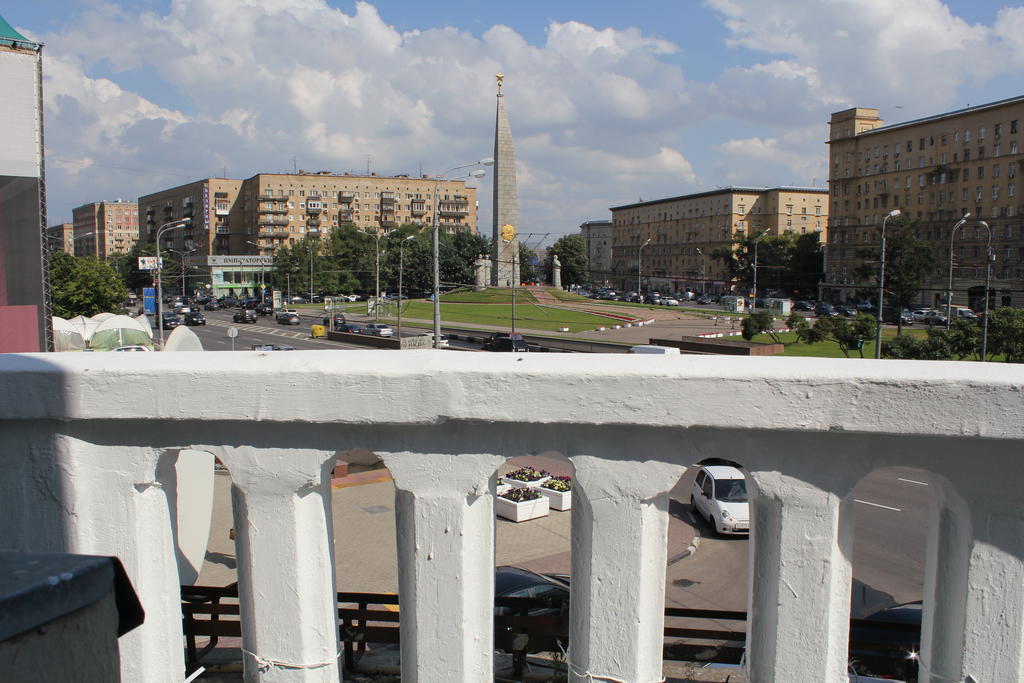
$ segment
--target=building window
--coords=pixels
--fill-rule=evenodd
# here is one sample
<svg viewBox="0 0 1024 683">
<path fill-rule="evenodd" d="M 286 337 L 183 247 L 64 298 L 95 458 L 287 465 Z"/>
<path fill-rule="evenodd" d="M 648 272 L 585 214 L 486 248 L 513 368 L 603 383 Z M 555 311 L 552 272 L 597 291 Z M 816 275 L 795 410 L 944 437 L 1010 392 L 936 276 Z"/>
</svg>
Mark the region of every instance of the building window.
<svg viewBox="0 0 1024 683">
<path fill-rule="evenodd" d="M 965 167 L 962 171 L 962 175 L 963 175 L 962 179 L 965 181 L 969 181 L 970 177 L 970 169 Z"/>
<path fill-rule="evenodd" d="M 979 127 L 978 136 L 978 140 L 980 141 L 985 139 L 985 134 L 986 130 L 985 127 Z"/>
<path fill-rule="evenodd" d="M 996 201 L 999 197 L 1000 193 L 1000 186 L 998 185 L 993 185 L 992 188 L 992 199 Z"/>
<path fill-rule="evenodd" d="M 1017 142 L 1015 141 L 1011 141 L 1010 146 L 1010 153 L 1012 154 L 1016 154 L 1018 150 L 1017 147 Z"/>
<path fill-rule="evenodd" d="M 965 144 L 971 141 L 971 133 L 970 129 L 965 129 L 963 137 L 963 141 Z"/>
<path fill-rule="evenodd" d="M 1010 123 L 1010 134 L 1014 134 L 1018 132 L 1017 127 L 1018 129 L 1018 121 L 1013 119 Z"/>
<path fill-rule="evenodd" d="M 998 164 L 994 164 L 992 168 L 992 177 L 995 178 L 999 177 L 1000 173 L 1000 167 Z"/>
</svg>

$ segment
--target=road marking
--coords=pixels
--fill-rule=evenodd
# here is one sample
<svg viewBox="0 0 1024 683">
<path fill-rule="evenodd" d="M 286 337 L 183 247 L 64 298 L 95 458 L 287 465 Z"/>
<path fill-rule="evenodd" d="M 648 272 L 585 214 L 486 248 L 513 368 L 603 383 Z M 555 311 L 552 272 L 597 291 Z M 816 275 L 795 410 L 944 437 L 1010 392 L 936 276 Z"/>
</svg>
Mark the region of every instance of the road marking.
<svg viewBox="0 0 1024 683">
<path fill-rule="evenodd" d="M 901 509 L 884 505 L 857 499 L 854 499 L 854 503 L 855 502 L 875 507 L 897 512 L 901 512 Z"/>
<path fill-rule="evenodd" d="M 926 482 L 918 481 L 904 478 L 897 478 L 898 481 L 925 486 L 930 485 Z"/>
</svg>

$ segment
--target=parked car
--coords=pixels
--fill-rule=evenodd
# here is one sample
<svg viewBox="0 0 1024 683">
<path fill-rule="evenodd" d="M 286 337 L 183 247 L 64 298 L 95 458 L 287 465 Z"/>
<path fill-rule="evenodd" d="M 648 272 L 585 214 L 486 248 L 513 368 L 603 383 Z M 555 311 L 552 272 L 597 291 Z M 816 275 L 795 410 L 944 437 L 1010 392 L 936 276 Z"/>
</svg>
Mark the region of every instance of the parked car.
<svg viewBox="0 0 1024 683">
<path fill-rule="evenodd" d="M 912 311 L 911 315 L 915 323 L 916 322 L 920 322 L 922 323 L 927 322 L 928 318 L 935 312 L 931 309 L 926 308 L 917 309 Z"/>
<path fill-rule="evenodd" d="M 182 314 L 189 313 L 193 310 L 189 304 L 179 303 L 173 306 L 173 312 L 177 314 Z"/>
<path fill-rule="evenodd" d="M 120 346 L 112 349 L 113 352 L 151 352 L 154 350 L 152 348 L 142 345 L 127 345 L 123 346 Z"/>
<path fill-rule="evenodd" d="M 198 311 L 192 311 L 184 314 L 184 325 L 189 326 L 206 325 L 206 320 L 202 313 Z"/>
<path fill-rule="evenodd" d="M 697 299 L 696 303 L 700 305 L 707 305 L 715 303 L 715 298 L 710 295 L 703 295 Z"/>
<path fill-rule="evenodd" d="M 738 468 L 727 465 L 707 465 L 701 467 L 694 482 L 691 495 L 691 505 L 696 513 L 705 518 L 712 529 L 721 534 L 749 533 L 749 507 L 745 477 Z"/>
<path fill-rule="evenodd" d="M 814 315 L 817 317 L 834 317 L 841 314 L 831 305 L 826 303 L 818 303 L 814 309 Z"/>
<path fill-rule="evenodd" d="M 883 318 L 883 322 L 891 324 L 896 324 L 900 323 L 905 326 L 912 325 L 914 324 L 914 319 L 910 311 L 904 308 L 903 310 L 898 312 L 894 310 L 886 310 Z"/>
<path fill-rule="evenodd" d="M 259 315 L 268 316 L 273 314 L 273 304 L 270 302 L 263 302 L 257 305 L 256 310 Z"/>
<path fill-rule="evenodd" d="M 920 650 L 920 627 L 922 619 L 922 601 L 917 601 L 890 606 L 880 610 L 851 625 L 849 658 L 851 669 L 858 674 L 882 677 L 888 679 L 893 677 L 906 681 L 916 681 L 918 677 L 918 661 L 912 654 Z"/>
<path fill-rule="evenodd" d="M 814 310 L 815 306 L 811 301 L 803 300 L 798 300 L 793 304 L 792 309 L 794 311 L 800 311 L 809 312 Z"/>
<path fill-rule="evenodd" d="M 838 314 L 848 318 L 855 317 L 857 313 L 856 309 L 845 305 L 835 305 L 834 308 Z"/>
<path fill-rule="evenodd" d="M 177 313 L 171 312 L 163 312 L 162 314 L 161 327 L 166 330 L 175 328 L 181 325 L 181 321 Z"/>
<path fill-rule="evenodd" d="M 664 297 L 658 300 L 659 305 L 666 306 L 679 306 L 680 304 L 678 300 L 674 298 L 670 297 Z"/>
<path fill-rule="evenodd" d="M 251 346 L 251 349 L 255 351 L 292 351 L 296 350 L 295 347 L 288 345 L 266 344 L 256 344 Z"/>
<path fill-rule="evenodd" d="M 204 305 L 204 309 L 208 311 L 214 311 L 219 310 L 223 307 L 219 302 L 215 300 L 211 300 Z"/>
<path fill-rule="evenodd" d="M 306 303 L 306 299 L 304 297 L 295 295 L 290 298 L 289 303 L 296 304 L 302 304 Z"/>
<path fill-rule="evenodd" d="M 439 337 L 439 347 L 447 347 L 450 345 L 448 336 L 442 333 Z M 427 337 L 430 339 L 431 347 L 433 347 L 433 339 L 434 335 L 431 331 L 430 333 L 425 333 L 419 336 Z"/>
<path fill-rule="evenodd" d="M 529 347 L 523 338 L 521 334 L 499 332 L 492 335 L 483 343 L 483 350 L 487 351 L 502 352 L 529 352 Z"/>
<path fill-rule="evenodd" d="M 277 313 L 275 317 L 277 324 L 286 325 L 299 325 L 301 321 L 296 311 L 286 309 Z"/>
<path fill-rule="evenodd" d="M 384 323 L 369 323 L 360 331 L 362 334 L 381 337 L 390 337 L 394 336 L 394 330 L 388 325 Z"/>
<path fill-rule="evenodd" d="M 340 325 L 335 325 L 334 332 L 358 333 L 362 333 L 363 328 L 364 326 L 360 324 L 347 322 Z"/>
<path fill-rule="evenodd" d="M 233 315 L 233 322 L 238 323 L 248 323 L 255 324 L 257 321 L 257 315 L 254 309 L 243 308 L 236 311 Z"/>
</svg>

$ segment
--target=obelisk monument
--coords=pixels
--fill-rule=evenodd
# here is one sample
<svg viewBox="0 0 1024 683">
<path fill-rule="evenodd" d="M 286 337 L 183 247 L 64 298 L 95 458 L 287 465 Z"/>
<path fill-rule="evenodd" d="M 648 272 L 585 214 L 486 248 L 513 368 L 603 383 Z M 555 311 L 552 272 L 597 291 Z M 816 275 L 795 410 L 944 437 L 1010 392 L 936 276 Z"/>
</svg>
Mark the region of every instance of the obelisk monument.
<svg viewBox="0 0 1024 683">
<path fill-rule="evenodd" d="M 504 105 L 502 89 L 504 77 L 500 72 L 497 76 L 497 100 L 494 150 L 493 199 L 493 213 L 491 286 L 519 286 L 519 258 L 517 189 L 515 163 L 515 154 L 511 131 Z"/>
</svg>

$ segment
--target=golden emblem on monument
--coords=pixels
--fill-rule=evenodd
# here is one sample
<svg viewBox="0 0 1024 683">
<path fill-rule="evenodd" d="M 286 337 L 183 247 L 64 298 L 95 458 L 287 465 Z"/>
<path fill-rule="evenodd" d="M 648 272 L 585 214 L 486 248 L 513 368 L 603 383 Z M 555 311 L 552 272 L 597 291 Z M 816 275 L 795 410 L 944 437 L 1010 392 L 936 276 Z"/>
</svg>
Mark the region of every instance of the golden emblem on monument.
<svg viewBox="0 0 1024 683">
<path fill-rule="evenodd" d="M 501 227 L 500 234 L 501 238 L 506 241 L 511 242 L 516 238 L 517 232 L 514 226 L 510 224 L 507 224 Z"/>
<path fill-rule="evenodd" d="M 498 89 L 498 93 L 500 94 L 503 83 L 504 78 L 504 74 L 499 72 L 495 75 L 497 82 Z"/>
</svg>

